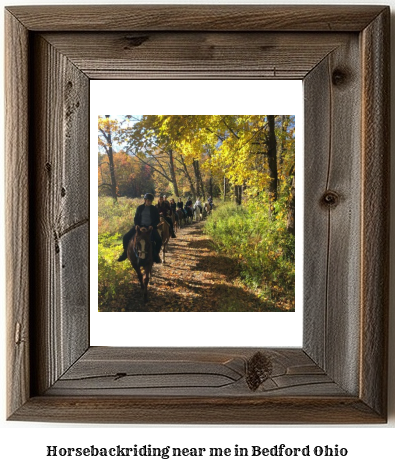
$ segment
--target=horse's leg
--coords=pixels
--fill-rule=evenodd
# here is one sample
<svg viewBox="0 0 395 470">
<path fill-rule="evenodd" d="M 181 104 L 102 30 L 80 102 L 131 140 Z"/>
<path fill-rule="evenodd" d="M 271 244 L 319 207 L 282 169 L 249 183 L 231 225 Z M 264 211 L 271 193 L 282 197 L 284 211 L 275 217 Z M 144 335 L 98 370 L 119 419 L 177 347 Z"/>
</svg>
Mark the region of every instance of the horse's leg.
<svg viewBox="0 0 395 470">
<path fill-rule="evenodd" d="M 143 276 L 141 272 L 141 268 L 139 266 L 137 269 L 137 273 L 141 288 L 143 291 L 144 287 Z"/>
<path fill-rule="evenodd" d="M 147 302 L 148 300 L 148 289 L 149 277 L 150 271 L 148 267 L 146 271 L 146 269 L 144 269 L 144 282 L 143 286 L 144 302 Z"/>
<path fill-rule="evenodd" d="M 166 261 L 166 257 L 165 259 L 167 247 L 167 241 L 164 241 L 163 244 L 163 265 Z"/>
<path fill-rule="evenodd" d="M 134 269 L 135 270 L 138 277 L 138 279 L 140 283 L 141 289 L 143 289 L 143 276 L 142 276 L 140 267 L 136 264 L 132 263 L 132 265 Z"/>
</svg>

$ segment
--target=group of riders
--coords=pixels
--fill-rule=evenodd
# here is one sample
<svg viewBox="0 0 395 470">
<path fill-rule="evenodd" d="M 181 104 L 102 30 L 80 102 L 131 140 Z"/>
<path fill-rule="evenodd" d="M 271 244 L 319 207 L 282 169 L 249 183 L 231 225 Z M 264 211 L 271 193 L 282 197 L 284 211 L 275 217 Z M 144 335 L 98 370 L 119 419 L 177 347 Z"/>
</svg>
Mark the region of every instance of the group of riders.
<svg viewBox="0 0 395 470">
<path fill-rule="evenodd" d="M 192 217 L 194 209 L 199 206 L 200 213 L 203 213 L 203 207 L 199 197 L 194 205 L 190 196 L 184 205 L 181 197 L 176 204 L 174 199 L 167 200 L 166 195 L 160 196 L 157 204 L 153 205 L 154 195 L 148 192 L 144 196 L 144 203 L 138 206 L 134 218 L 134 225 L 130 231 L 123 236 L 123 252 L 117 261 L 123 261 L 127 259 L 127 248 L 130 241 L 134 236 L 136 232 L 136 226 L 148 228 L 152 227 L 153 255 L 153 261 L 156 263 L 162 263 L 161 259 L 159 255 L 162 243 L 162 239 L 157 229 L 160 222 L 160 218 L 163 217 L 169 225 L 170 235 L 172 238 L 176 238 L 172 214 L 176 215 L 180 208 L 183 212 L 185 217 Z M 213 207 L 213 199 L 209 195 L 207 202 L 211 211 Z"/>
</svg>

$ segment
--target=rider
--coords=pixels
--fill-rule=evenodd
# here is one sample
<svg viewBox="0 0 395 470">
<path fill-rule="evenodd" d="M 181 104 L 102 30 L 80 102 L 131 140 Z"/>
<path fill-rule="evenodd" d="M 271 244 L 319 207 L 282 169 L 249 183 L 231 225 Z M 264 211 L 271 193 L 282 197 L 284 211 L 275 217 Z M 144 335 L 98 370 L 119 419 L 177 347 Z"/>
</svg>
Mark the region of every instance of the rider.
<svg viewBox="0 0 395 470">
<path fill-rule="evenodd" d="M 171 200 L 170 198 L 170 206 L 173 214 L 174 213 L 175 215 L 177 208 L 177 206 L 173 197 Z"/>
<path fill-rule="evenodd" d="M 200 199 L 200 197 L 198 196 L 195 202 L 195 206 L 194 204 L 195 208 L 197 206 L 199 206 L 201 213 L 202 211 L 202 205 Z"/>
<path fill-rule="evenodd" d="M 191 196 L 189 196 L 187 202 L 186 202 L 184 211 L 187 216 L 193 213 L 193 212 L 192 208 L 193 204 Z M 190 211 L 190 214 L 188 214 L 188 211 Z M 188 208 L 190 209 L 187 209 Z"/>
<path fill-rule="evenodd" d="M 211 196 L 212 195 L 209 195 L 207 201 L 209 203 L 211 210 L 213 207 L 213 200 Z"/>
<path fill-rule="evenodd" d="M 168 216 L 169 212 L 171 215 L 171 210 L 170 203 L 166 200 L 166 196 L 160 196 L 158 203 L 156 207 L 158 208 L 159 214 L 163 215 L 163 216 L 169 225 L 170 226 L 170 230 L 171 238 L 176 238 L 174 231 L 172 218 Z"/>
<path fill-rule="evenodd" d="M 154 242 L 153 247 L 153 259 L 155 263 L 162 263 L 159 254 L 162 242 L 162 240 L 157 230 L 157 226 L 160 222 L 158 208 L 152 205 L 154 197 L 151 193 L 146 193 L 144 196 L 144 204 L 138 206 L 134 218 L 134 225 L 130 231 L 123 236 L 123 246 L 124 250 L 122 254 L 118 259 L 118 261 L 123 261 L 127 259 L 127 247 L 131 239 L 132 239 L 136 232 L 135 226 L 145 227 L 147 228 L 152 227 L 152 237 Z"/>
<path fill-rule="evenodd" d="M 178 202 L 177 203 L 177 208 L 183 209 L 184 205 L 184 204 L 181 197 L 180 197 Z"/>
</svg>

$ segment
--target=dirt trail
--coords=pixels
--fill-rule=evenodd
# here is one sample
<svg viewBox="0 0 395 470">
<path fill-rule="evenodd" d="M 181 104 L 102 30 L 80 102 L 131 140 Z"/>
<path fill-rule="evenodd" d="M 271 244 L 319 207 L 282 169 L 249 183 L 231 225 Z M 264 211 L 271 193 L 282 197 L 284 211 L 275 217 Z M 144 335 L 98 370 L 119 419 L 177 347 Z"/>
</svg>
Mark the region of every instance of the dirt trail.
<svg viewBox="0 0 395 470">
<path fill-rule="evenodd" d="M 125 310 L 130 311 L 187 311 L 191 312 L 208 311 L 265 311 L 265 306 L 255 294 L 255 292 L 242 286 L 238 279 L 239 273 L 236 261 L 217 253 L 214 249 L 209 237 L 203 233 L 204 220 L 184 227 L 177 232 L 177 238 L 170 239 L 165 264 L 154 264 L 152 278 L 149 287 L 149 300 L 145 305 L 142 301 L 141 293 L 137 280 L 137 276 L 133 272 L 133 290 Z"/>
</svg>

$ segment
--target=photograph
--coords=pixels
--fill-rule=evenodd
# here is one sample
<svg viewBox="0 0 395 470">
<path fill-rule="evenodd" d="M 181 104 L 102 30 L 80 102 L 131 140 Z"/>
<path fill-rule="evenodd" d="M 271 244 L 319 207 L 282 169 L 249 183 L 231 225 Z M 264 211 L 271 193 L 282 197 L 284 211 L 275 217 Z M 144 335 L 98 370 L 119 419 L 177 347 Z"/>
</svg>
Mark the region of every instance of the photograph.
<svg viewBox="0 0 395 470">
<path fill-rule="evenodd" d="M 291 312 L 295 306 L 295 115 L 99 115 L 98 120 L 98 308 L 100 312 L 246 312 Z"/>
</svg>

